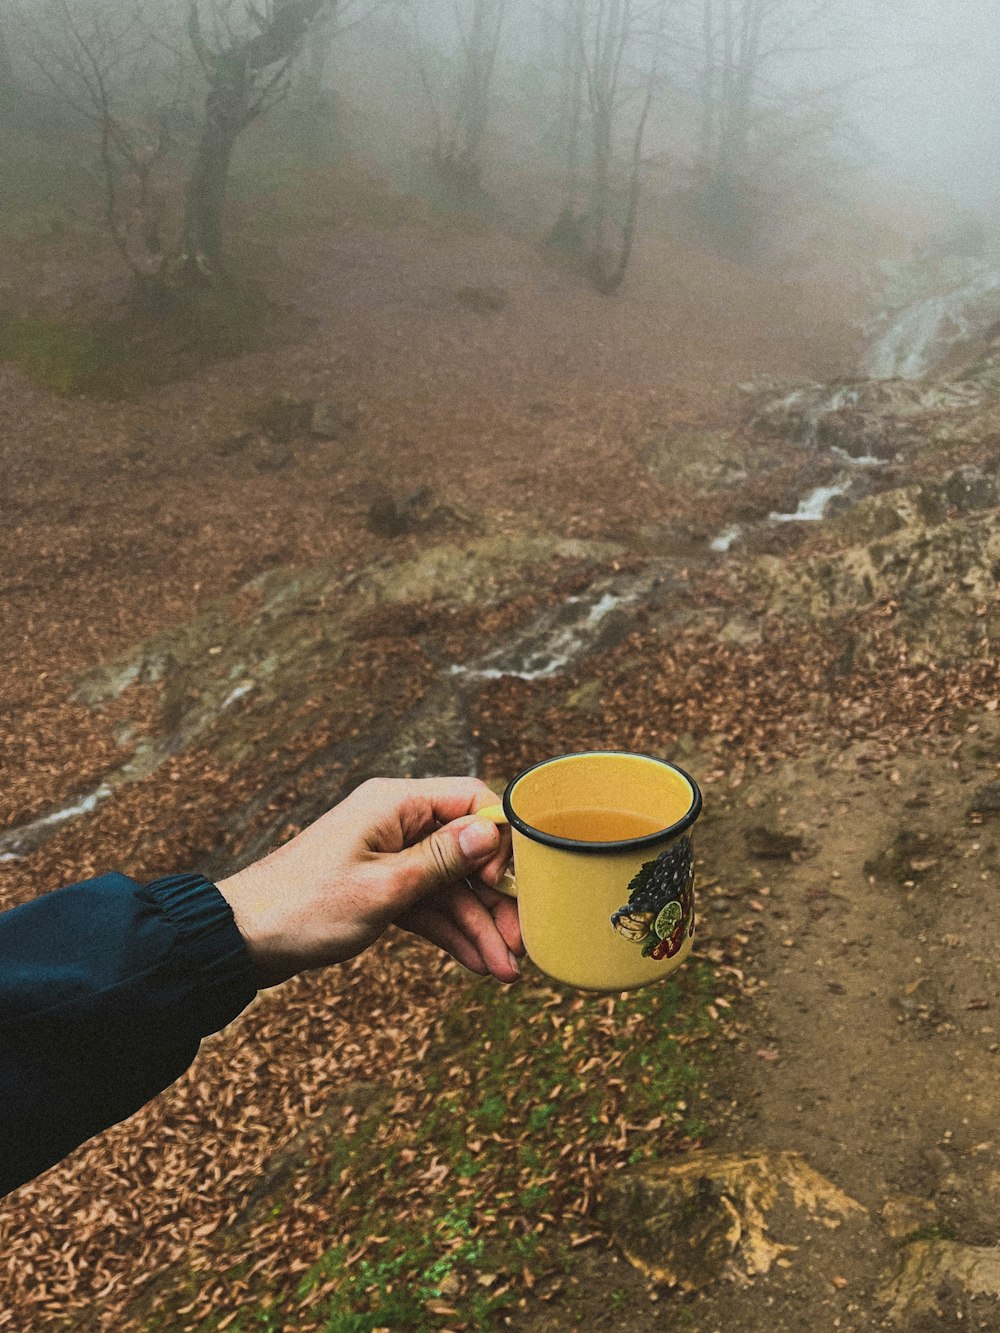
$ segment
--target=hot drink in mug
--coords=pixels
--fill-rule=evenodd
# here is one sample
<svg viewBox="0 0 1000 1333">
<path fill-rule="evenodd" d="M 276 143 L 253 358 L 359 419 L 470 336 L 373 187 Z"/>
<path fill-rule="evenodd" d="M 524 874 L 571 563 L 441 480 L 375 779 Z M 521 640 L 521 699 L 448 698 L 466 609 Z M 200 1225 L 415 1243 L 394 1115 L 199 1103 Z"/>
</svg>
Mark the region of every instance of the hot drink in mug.
<svg viewBox="0 0 1000 1333">
<path fill-rule="evenodd" d="M 508 785 L 500 805 L 477 812 L 482 816 L 511 824 L 515 881 L 499 887 L 517 897 L 525 949 L 539 968 L 554 979 L 582 989 L 617 992 L 661 980 L 672 973 L 690 953 L 695 932 L 694 873 L 691 831 L 703 805 L 700 790 L 692 777 L 674 764 L 641 754 L 599 751 L 562 756 L 541 762 L 521 773 Z"/>
</svg>

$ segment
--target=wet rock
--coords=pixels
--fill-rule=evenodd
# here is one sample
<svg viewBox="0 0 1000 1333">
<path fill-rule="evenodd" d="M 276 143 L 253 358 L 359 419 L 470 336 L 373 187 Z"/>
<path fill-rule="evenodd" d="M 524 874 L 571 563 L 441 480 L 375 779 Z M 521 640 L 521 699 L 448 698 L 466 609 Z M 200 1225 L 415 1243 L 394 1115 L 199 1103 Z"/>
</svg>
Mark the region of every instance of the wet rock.
<svg viewBox="0 0 1000 1333">
<path fill-rule="evenodd" d="M 747 480 L 748 468 L 752 466 L 757 474 L 766 469 L 768 461 L 756 450 L 752 461 L 744 449 L 735 443 L 726 431 L 690 431 L 677 434 L 659 434 L 647 441 L 642 450 L 642 460 L 653 476 L 664 485 L 671 485 L 680 480 L 701 490 L 713 491 L 729 489 L 743 484 Z"/>
<path fill-rule="evenodd" d="M 784 832 L 772 826 L 758 825 L 747 830 L 745 836 L 749 855 L 762 859 L 789 860 L 797 860 L 805 849 L 805 842 L 801 834 Z"/>
<path fill-rule="evenodd" d="M 341 438 L 353 425 L 352 419 L 347 416 L 333 403 L 321 400 L 313 404 L 307 432 L 317 440 L 332 441 Z"/>
<path fill-rule="evenodd" d="M 947 516 L 947 506 L 939 492 L 919 484 L 907 486 L 864 498 L 836 517 L 831 529 L 838 537 L 852 544 L 869 543 L 890 537 L 906 528 L 926 528 L 943 522 Z"/>
<path fill-rule="evenodd" d="M 931 384 L 900 379 L 858 380 L 829 384 L 812 383 L 799 386 L 780 397 L 765 402 L 751 421 L 751 428 L 818 447 L 837 447 L 854 458 L 873 457 L 885 459 L 893 457 L 899 450 L 918 443 L 927 434 L 930 422 L 979 403 L 983 394 L 978 385 L 945 381 Z"/>
<path fill-rule="evenodd" d="M 1000 815 L 1000 784 L 985 784 L 976 791 L 968 808 L 967 815 L 992 816 Z"/>
<path fill-rule="evenodd" d="M 1000 560 L 1000 514 L 991 509 L 941 520 L 947 509 L 942 492 L 918 485 L 861 502 L 849 513 L 831 521 L 835 534 L 855 545 L 795 563 L 763 555 L 751 564 L 746 574 L 751 588 L 763 595 L 769 613 L 782 619 L 822 621 L 878 604 L 893 603 L 893 630 L 905 644 L 912 664 L 989 658 L 1000 632 L 1000 609 L 995 596 Z"/>
<path fill-rule="evenodd" d="M 947 503 L 962 513 L 996 506 L 1000 500 L 998 496 L 997 483 L 993 477 L 984 475 L 977 467 L 967 467 L 958 469 L 949 475 L 944 484 L 943 493 Z"/>
<path fill-rule="evenodd" d="M 528 571 L 543 568 L 553 560 L 604 562 L 621 556 L 621 547 L 613 543 L 537 537 L 496 535 L 441 543 L 420 552 L 409 560 L 396 563 L 378 562 L 361 571 L 352 580 L 350 590 L 360 606 L 430 600 L 457 605 L 488 604 L 496 600 L 511 580 L 523 578 Z M 291 578 L 286 570 L 283 579 Z"/>
<path fill-rule="evenodd" d="M 967 358 L 970 348 L 976 345 L 1000 312 L 1000 275 L 990 263 L 951 255 L 930 260 L 923 255 L 897 271 L 896 282 L 906 272 L 900 291 L 909 289 L 910 299 L 885 314 L 879 330 L 863 358 L 864 371 L 876 378 L 914 380 Z M 914 297 L 913 292 L 922 288 L 924 295 Z"/>
<path fill-rule="evenodd" d="M 438 501 L 429 487 L 421 487 L 400 499 L 388 494 L 379 495 L 370 504 L 366 520 L 369 530 L 377 535 L 391 539 L 411 533 L 432 529 L 442 532 L 451 529 L 475 526 L 472 516 L 466 511 L 450 503 Z"/>
<path fill-rule="evenodd" d="M 803 1241 L 794 1214 L 802 1213 L 801 1222 L 819 1221 L 833 1228 L 865 1213 L 862 1206 L 809 1166 L 799 1153 L 785 1152 L 741 1156 L 700 1152 L 683 1159 L 614 1173 L 606 1180 L 600 1220 L 631 1263 L 652 1280 L 689 1291 L 698 1290 L 720 1278 L 765 1276 L 777 1260 L 787 1261 Z M 779 1223 L 790 1230 L 785 1243 L 772 1234 Z"/>
<path fill-rule="evenodd" d="M 1000 1248 L 968 1245 L 949 1240 L 930 1239 L 914 1241 L 904 1247 L 893 1267 L 884 1274 L 876 1295 L 878 1300 L 888 1306 L 888 1318 L 904 1326 L 923 1316 L 948 1317 L 969 1297 L 985 1297 L 1000 1301 Z"/>
<path fill-rule="evenodd" d="M 489 679 L 511 676 L 527 679 L 540 679 L 556 674 L 586 655 L 613 647 L 623 640 L 633 625 L 631 607 L 645 604 L 650 594 L 662 581 L 654 568 L 637 573 L 596 579 L 584 593 L 575 595 L 556 606 L 543 608 L 522 627 L 503 641 L 493 645 L 479 658 L 452 669 L 467 676 Z M 670 612 L 668 623 L 675 618 Z"/>
</svg>

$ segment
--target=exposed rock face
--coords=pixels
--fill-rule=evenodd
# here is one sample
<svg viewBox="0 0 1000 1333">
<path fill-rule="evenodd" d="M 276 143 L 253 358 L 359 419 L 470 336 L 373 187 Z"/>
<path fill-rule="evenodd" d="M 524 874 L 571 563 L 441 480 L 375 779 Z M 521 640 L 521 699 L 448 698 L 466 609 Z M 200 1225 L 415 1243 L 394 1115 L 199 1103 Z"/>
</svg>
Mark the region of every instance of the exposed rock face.
<svg viewBox="0 0 1000 1333">
<path fill-rule="evenodd" d="M 681 480 L 707 491 L 721 490 L 740 485 L 746 481 L 751 462 L 743 448 L 736 444 L 725 431 L 694 431 L 675 435 L 656 435 L 643 448 L 643 459 L 653 476 L 665 485 Z M 761 459 L 755 459 L 753 465 L 759 465 Z"/>
<path fill-rule="evenodd" d="M 979 384 L 964 382 L 919 383 L 903 380 L 860 380 L 834 384 L 811 383 L 794 387 L 785 396 L 766 402 L 751 422 L 753 429 L 819 446 L 837 446 L 854 458 L 869 455 L 888 458 L 902 447 L 917 443 L 932 421 L 979 405 L 983 395 Z"/>
<path fill-rule="evenodd" d="M 833 1228 L 865 1212 L 862 1206 L 813 1169 L 795 1152 L 741 1156 L 700 1152 L 680 1161 L 661 1163 L 615 1174 L 607 1180 L 602 1220 L 630 1262 L 654 1281 L 695 1291 L 722 1277 L 749 1278 L 768 1273 L 774 1263 L 798 1248 L 771 1238 L 768 1217 L 790 1207 Z"/>
<path fill-rule="evenodd" d="M 881 603 L 892 603 L 895 627 L 913 663 L 989 657 L 1000 634 L 1000 607 L 995 596 L 1000 569 L 1000 511 L 975 509 L 974 504 L 994 497 L 993 480 L 978 474 L 975 481 L 967 471 L 953 476 L 940 488 L 913 486 L 866 499 L 831 523 L 832 532 L 852 543 L 842 550 L 791 564 L 771 555 L 758 558 L 748 573 L 750 585 L 765 596 L 769 612 L 784 619 L 821 621 Z M 951 494 L 961 497 L 967 512 L 955 514 Z"/>
<path fill-rule="evenodd" d="M 901 1250 L 898 1263 L 884 1278 L 877 1297 L 889 1306 L 889 1317 L 895 1322 L 908 1325 L 913 1319 L 928 1315 L 941 1317 L 954 1313 L 957 1303 L 967 1296 L 1000 1298 L 1000 1248 L 967 1245 L 948 1240 L 916 1240 Z"/>
<path fill-rule="evenodd" d="M 134 686 L 160 686 L 160 726 L 141 737 L 126 760 L 105 775 L 99 787 L 26 826 L 0 831 L 0 855 L 21 855 L 44 842 L 63 823 L 93 810 L 119 786 L 147 777 L 169 756 L 208 743 L 221 763 L 237 763 L 261 744 L 260 733 L 286 738 L 306 725 L 298 711 L 316 690 L 316 681 L 333 678 L 386 608 L 405 619 L 406 608 L 488 606 L 510 596 L 510 586 L 566 560 L 599 568 L 622 552 L 616 544 L 523 535 L 516 537 L 493 536 L 433 544 L 404 561 L 379 560 L 349 575 L 332 565 L 277 569 L 250 581 L 235 598 L 217 600 L 196 618 L 158 634 L 111 661 L 78 676 L 76 699 L 94 709 Z M 443 671 L 434 686 L 385 737 L 367 739 L 379 772 L 418 776 L 430 771 L 470 772 L 475 766 L 462 699 L 465 674 Z M 586 597 L 575 598 L 580 614 L 559 638 L 557 626 L 549 626 L 558 669 L 605 642 L 614 625 L 614 614 L 603 615 L 615 587 L 614 605 L 631 605 L 649 586 L 640 579 L 634 591 L 596 579 L 596 608 Z M 513 637 L 508 660 L 494 674 L 518 673 L 517 655 L 541 650 L 530 636 L 526 644 Z M 388 719 L 397 697 L 376 702 Z"/>
</svg>

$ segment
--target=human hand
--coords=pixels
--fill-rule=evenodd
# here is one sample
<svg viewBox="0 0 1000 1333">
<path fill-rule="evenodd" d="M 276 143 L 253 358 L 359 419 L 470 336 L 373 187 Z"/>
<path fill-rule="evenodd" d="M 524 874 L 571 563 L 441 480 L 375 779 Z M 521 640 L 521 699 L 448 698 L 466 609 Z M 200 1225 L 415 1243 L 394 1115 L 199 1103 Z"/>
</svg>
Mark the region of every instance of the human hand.
<svg viewBox="0 0 1000 1333">
<path fill-rule="evenodd" d="M 475 817 L 475 811 L 496 803 L 494 792 L 472 777 L 415 779 L 375 779 L 365 783 L 300 834 L 258 862 L 217 884 L 230 905 L 253 962 L 259 988 L 276 985 L 301 971 L 344 961 L 369 948 L 391 922 L 429 939 L 474 972 L 510 982 L 519 976 L 517 957 L 524 954 L 515 901 L 495 890 L 511 856 L 509 830 Z"/>
</svg>

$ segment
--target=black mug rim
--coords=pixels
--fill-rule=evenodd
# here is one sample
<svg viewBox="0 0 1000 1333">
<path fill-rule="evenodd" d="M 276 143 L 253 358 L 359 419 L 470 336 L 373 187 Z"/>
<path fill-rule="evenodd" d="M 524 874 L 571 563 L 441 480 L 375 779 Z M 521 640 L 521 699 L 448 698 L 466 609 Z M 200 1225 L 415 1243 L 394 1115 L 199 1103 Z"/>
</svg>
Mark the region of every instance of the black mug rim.
<svg viewBox="0 0 1000 1333">
<path fill-rule="evenodd" d="M 531 840 L 553 848 L 588 854 L 605 854 L 617 852 L 631 852 L 655 846 L 680 835 L 694 824 L 702 810 L 703 800 L 700 786 L 689 773 L 677 764 L 642 752 L 590 750 L 554 756 L 533 764 L 518 774 L 507 784 L 502 797 L 503 810 L 509 824 Z M 567 838 L 547 833 L 529 824 L 515 813 L 510 794 L 520 781 L 535 770 L 565 759 L 594 757 L 598 756 L 638 758 L 658 764 L 682 776 L 690 785 L 692 792 L 692 802 L 686 813 L 675 823 L 655 832 L 628 839 L 607 841 L 593 841 Z"/>
</svg>

